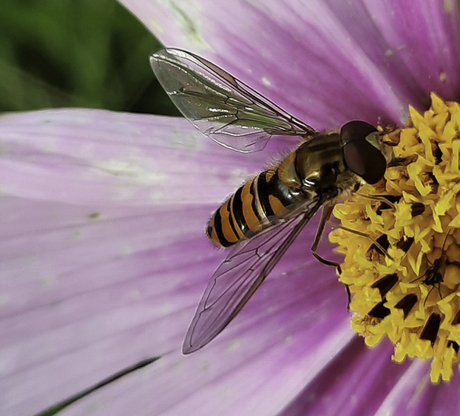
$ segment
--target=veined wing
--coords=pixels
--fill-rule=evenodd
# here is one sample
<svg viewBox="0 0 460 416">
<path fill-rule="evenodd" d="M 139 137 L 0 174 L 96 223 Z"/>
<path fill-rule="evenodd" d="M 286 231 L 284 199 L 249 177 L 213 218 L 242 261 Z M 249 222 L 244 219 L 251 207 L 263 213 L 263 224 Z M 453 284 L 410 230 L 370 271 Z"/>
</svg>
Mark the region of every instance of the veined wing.
<svg viewBox="0 0 460 416">
<path fill-rule="evenodd" d="M 151 66 L 159 81 L 175 105 L 190 122 L 202 132 L 220 144 L 231 149 L 247 153 L 263 149 L 272 135 L 279 135 L 302 136 L 314 134 L 315 130 L 289 114 L 239 80 L 210 62 L 192 53 L 177 49 L 162 49 L 150 57 Z"/>
<path fill-rule="evenodd" d="M 317 197 L 311 200 L 305 210 L 298 215 L 250 239 L 245 241 L 230 249 L 227 257 L 214 273 L 201 299 L 196 312 L 188 330 L 183 345 L 183 353 L 188 354 L 198 350 L 213 339 L 233 320 L 264 280 L 308 222 L 321 206 L 324 201 Z"/>
</svg>

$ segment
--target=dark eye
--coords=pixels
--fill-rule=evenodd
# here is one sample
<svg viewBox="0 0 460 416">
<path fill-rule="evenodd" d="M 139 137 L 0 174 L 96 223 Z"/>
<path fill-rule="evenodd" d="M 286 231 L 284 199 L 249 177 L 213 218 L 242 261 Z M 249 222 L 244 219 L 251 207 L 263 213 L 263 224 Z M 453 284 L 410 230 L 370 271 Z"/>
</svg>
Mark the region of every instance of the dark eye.
<svg viewBox="0 0 460 416">
<path fill-rule="evenodd" d="M 369 184 L 374 184 L 383 178 L 387 167 L 385 158 L 380 150 L 379 150 L 365 139 L 371 134 L 377 132 L 376 128 L 370 124 L 362 121 L 352 121 L 347 123 L 341 128 L 340 135 L 343 146 L 343 152 L 345 163 L 350 170 L 361 177 Z"/>
</svg>

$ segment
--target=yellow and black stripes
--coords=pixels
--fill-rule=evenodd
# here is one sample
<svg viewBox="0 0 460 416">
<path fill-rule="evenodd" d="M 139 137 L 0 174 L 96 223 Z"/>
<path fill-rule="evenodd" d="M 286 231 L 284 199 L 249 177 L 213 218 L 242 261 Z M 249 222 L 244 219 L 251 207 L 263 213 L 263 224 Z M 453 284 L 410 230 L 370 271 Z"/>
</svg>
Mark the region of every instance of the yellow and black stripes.
<svg viewBox="0 0 460 416">
<path fill-rule="evenodd" d="M 299 199 L 298 195 L 294 195 L 292 191 L 279 180 L 277 168 L 263 172 L 238 189 L 214 214 L 207 227 L 207 234 L 211 241 L 218 246 L 228 247 L 242 240 L 248 239 L 263 230 L 275 224 L 292 210 L 292 204 Z"/>
</svg>

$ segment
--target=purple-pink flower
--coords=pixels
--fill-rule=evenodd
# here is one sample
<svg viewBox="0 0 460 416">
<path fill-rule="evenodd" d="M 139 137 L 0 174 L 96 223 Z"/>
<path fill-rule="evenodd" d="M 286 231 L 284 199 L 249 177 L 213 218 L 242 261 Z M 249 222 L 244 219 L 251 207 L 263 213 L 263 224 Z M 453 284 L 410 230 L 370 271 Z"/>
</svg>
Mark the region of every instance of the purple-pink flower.
<svg viewBox="0 0 460 416">
<path fill-rule="evenodd" d="M 0 119 L 0 415 L 34 415 L 98 385 L 109 378 L 150 358 L 153 362 L 100 387 L 64 408 L 59 415 L 315 415 L 454 414 L 459 407 L 459 374 L 448 384 L 432 385 L 429 381 L 429 364 L 417 360 L 398 365 L 391 361 L 392 346 L 385 342 L 371 350 L 351 331 L 345 290 L 332 269 L 317 263 L 309 253 L 317 221 L 312 221 L 237 318 L 207 347 L 185 358 L 180 351 L 184 334 L 208 280 L 225 255 L 207 241 L 204 230 L 211 212 L 249 176 L 258 172 L 290 142 L 276 139 L 264 151 L 245 156 L 216 145 L 182 119 L 84 109 L 64 109 L 2 115 Z M 405 124 L 409 104 L 421 110 L 429 106 L 431 90 L 449 101 L 460 97 L 460 39 L 457 3 L 453 0 L 382 1 L 340 0 L 244 2 L 124 0 L 124 4 L 167 46 L 185 49 L 208 58 L 317 130 L 336 127 L 353 118 L 375 123 Z"/>
</svg>

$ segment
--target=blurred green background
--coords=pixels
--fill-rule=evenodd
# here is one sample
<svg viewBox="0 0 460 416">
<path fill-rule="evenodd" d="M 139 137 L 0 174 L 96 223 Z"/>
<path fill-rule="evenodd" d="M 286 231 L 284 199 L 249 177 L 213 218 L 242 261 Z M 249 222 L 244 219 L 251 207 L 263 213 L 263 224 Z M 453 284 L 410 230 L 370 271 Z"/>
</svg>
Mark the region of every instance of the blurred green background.
<svg viewBox="0 0 460 416">
<path fill-rule="evenodd" d="M 17 111 L 59 107 L 87 107 L 146 113 L 177 115 L 179 114 L 155 79 L 149 65 L 148 56 L 161 47 L 151 33 L 125 9 L 114 0 L 2 0 L 0 18 L 0 111 Z"/>
</svg>

